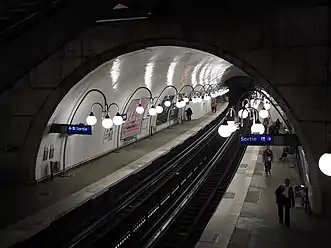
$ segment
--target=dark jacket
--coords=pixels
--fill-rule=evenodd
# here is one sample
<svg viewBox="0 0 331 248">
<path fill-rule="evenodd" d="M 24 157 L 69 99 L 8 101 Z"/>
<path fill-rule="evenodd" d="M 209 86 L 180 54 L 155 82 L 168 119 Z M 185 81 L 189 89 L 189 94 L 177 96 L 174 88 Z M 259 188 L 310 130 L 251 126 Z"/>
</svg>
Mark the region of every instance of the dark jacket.
<svg viewBox="0 0 331 248">
<path fill-rule="evenodd" d="M 273 152 L 270 150 L 265 150 L 263 153 L 263 161 L 266 162 L 268 161 L 268 157 L 270 157 L 272 162 L 273 160 Z"/>
<path fill-rule="evenodd" d="M 186 114 L 189 116 L 193 114 L 192 110 L 193 109 L 189 108 L 186 110 Z"/>
<path fill-rule="evenodd" d="M 290 208 L 295 206 L 295 199 L 294 192 L 292 187 L 289 188 L 289 192 L 288 193 L 289 197 L 285 197 L 283 193 L 284 193 L 285 187 L 284 185 L 280 185 L 275 191 L 276 199 L 277 204 L 281 204 L 285 206 L 286 207 Z"/>
</svg>

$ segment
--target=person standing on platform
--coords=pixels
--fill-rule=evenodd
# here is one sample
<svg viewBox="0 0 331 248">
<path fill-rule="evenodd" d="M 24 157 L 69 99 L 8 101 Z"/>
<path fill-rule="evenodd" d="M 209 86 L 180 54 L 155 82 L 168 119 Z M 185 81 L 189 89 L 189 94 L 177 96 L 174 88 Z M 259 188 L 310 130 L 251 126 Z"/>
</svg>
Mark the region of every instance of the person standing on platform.
<svg viewBox="0 0 331 248">
<path fill-rule="evenodd" d="M 274 122 L 269 128 L 269 134 L 271 135 L 275 135 L 276 133 L 276 125 Z"/>
<path fill-rule="evenodd" d="M 276 131 L 277 136 L 280 132 L 281 123 L 279 119 L 277 119 L 275 123 Z"/>
<path fill-rule="evenodd" d="M 285 185 L 281 185 L 276 189 L 275 193 L 276 197 L 276 201 L 278 209 L 279 222 L 283 224 L 284 208 L 285 210 L 285 224 L 289 229 L 290 225 L 290 209 L 295 206 L 295 198 L 293 189 L 290 185 L 290 179 L 286 178 L 284 184 Z"/>
<path fill-rule="evenodd" d="M 273 153 L 269 146 L 267 146 L 267 148 L 263 153 L 263 161 L 265 166 L 265 170 L 266 176 L 271 175 L 271 165 L 273 161 Z"/>
<path fill-rule="evenodd" d="M 290 148 L 288 146 L 284 146 L 283 150 L 282 155 L 279 159 L 280 160 L 285 160 L 290 151 Z"/>
<path fill-rule="evenodd" d="M 190 121 L 191 121 L 191 117 L 193 113 L 192 109 L 189 107 L 186 111 L 187 120 Z"/>
<path fill-rule="evenodd" d="M 216 100 L 212 105 L 212 112 L 215 113 L 216 113 L 217 109 L 217 105 Z"/>
</svg>

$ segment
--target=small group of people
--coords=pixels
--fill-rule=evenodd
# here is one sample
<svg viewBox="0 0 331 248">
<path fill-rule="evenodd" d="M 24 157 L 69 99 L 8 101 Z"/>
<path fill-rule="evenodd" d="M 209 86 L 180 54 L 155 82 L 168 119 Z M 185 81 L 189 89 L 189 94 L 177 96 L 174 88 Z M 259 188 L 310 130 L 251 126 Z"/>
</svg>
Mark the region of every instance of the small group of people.
<svg viewBox="0 0 331 248">
<path fill-rule="evenodd" d="M 268 178 L 269 175 L 271 175 L 271 166 L 274 160 L 274 156 L 272 151 L 270 148 L 270 146 L 267 146 L 266 150 L 263 153 L 263 160 L 265 168 L 265 174 Z M 290 147 L 288 146 L 284 146 L 283 149 L 281 157 L 280 156 L 279 160 L 285 160 L 290 152 Z"/>
<path fill-rule="evenodd" d="M 280 132 L 281 123 L 279 119 L 277 119 L 275 123 L 272 124 L 269 128 L 269 134 L 272 135 L 278 135 Z"/>
</svg>

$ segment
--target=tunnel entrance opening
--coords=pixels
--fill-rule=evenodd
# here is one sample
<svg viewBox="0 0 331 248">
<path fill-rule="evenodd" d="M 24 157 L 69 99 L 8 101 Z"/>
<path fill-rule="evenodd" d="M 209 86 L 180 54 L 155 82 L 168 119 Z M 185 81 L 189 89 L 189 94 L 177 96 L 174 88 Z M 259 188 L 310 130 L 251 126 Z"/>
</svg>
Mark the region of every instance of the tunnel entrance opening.
<svg viewBox="0 0 331 248">
<path fill-rule="evenodd" d="M 294 114 L 290 109 L 278 91 L 256 70 L 253 67 L 231 54 L 221 50 L 216 46 L 211 46 L 204 44 L 175 39 L 154 39 L 150 40 L 144 40 L 124 45 L 108 51 L 90 59 L 80 66 L 66 78 L 62 82 L 50 95 L 47 102 L 44 103 L 30 129 L 25 141 L 25 145 L 22 156 L 26 170 L 25 174 L 28 181 L 33 182 L 38 181 L 41 177 L 37 178 L 36 158 L 41 157 L 45 150 L 41 141 L 47 132 L 51 118 L 62 101 L 70 92 L 74 93 L 78 89 L 76 85 L 83 77 L 89 82 L 89 86 L 93 84 L 93 80 L 92 76 L 97 71 L 102 69 L 104 64 L 110 63 L 113 65 L 120 55 L 131 53 L 134 54 L 140 53 L 145 53 L 158 47 L 174 46 L 183 49 L 195 49 L 204 53 L 221 58 L 236 67 L 242 72 L 241 76 L 249 75 L 254 87 L 259 89 L 263 89 L 271 95 L 284 112 L 294 127 L 309 155 L 309 147 Z M 246 86 L 242 87 L 236 86 L 227 82 L 230 88 L 230 93 L 237 90 L 231 90 L 234 86 L 238 91 L 252 90 Z M 153 56 L 146 64 L 144 73 L 153 71 Z M 116 78 L 116 65 L 114 70 L 109 72 L 109 75 Z M 229 74 L 227 80 L 235 80 L 235 75 Z M 176 64 L 176 56 L 173 56 L 170 65 Z M 75 105 L 65 104 L 67 110 L 72 109 Z M 72 95 L 72 103 L 76 101 L 80 97 Z M 189 73 L 190 69 L 183 71 L 183 78 L 185 78 L 185 74 Z M 133 71 L 131 67 L 126 73 L 130 75 Z M 144 84 L 148 87 L 148 80 L 144 80 Z M 82 155 L 86 153 L 86 150 L 81 150 Z M 77 166 L 80 163 L 72 163 Z M 185 80 L 180 82 L 185 84 Z M 85 85 L 85 90 L 87 90 L 87 85 Z M 107 150 L 102 152 L 109 152 Z M 162 81 L 166 82 L 167 79 Z"/>
</svg>

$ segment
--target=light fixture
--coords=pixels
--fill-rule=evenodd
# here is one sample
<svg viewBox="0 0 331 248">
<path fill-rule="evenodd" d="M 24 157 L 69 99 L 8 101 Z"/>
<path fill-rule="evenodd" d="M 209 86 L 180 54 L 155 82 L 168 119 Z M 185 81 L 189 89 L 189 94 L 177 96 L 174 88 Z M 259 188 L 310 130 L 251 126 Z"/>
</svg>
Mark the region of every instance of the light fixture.
<svg viewBox="0 0 331 248">
<path fill-rule="evenodd" d="M 331 176 L 331 153 L 325 153 L 320 157 L 319 162 L 319 167 L 322 173 L 326 175 L 327 176 Z"/>
<path fill-rule="evenodd" d="M 123 121 L 123 118 L 120 113 L 117 113 L 113 118 L 113 124 L 116 126 L 122 125 Z"/>
<path fill-rule="evenodd" d="M 136 112 L 139 114 L 143 114 L 144 113 L 144 109 L 141 104 L 138 104 L 137 108 L 136 106 Z"/>
<path fill-rule="evenodd" d="M 197 103 L 197 98 L 194 96 L 192 99 L 192 103 Z"/>
<path fill-rule="evenodd" d="M 202 102 L 202 98 L 200 97 L 201 96 L 197 97 L 197 103 L 201 103 Z"/>
<path fill-rule="evenodd" d="M 158 114 L 159 114 L 163 112 L 163 107 L 159 104 L 156 108 L 157 115 Z"/>
<path fill-rule="evenodd" d="M 113 126 L 113 122 L 107 113 L 106 117 L 102 120 L 102 126 L 107 129 L 109 129 Z"/>
<path fill-rule="evenodd" d="M 86 122 L 87 124 L 92 126 L 96 124 L 97 123 L 97 119 L 94 115 L 92 111 L 88 117 L 87 115 Z"/>
<path fill-rule="evenodd" d="M 263 109 L 259 111 L 259 114 L 260 118 L 264 119 L 268 117 L 269 116 L 269 112 L 263 108 Z"/>
<path fill-rule="evenodd" d="M 259 120 L 257 120 L 251 127 L 251 133 L 254 134 L 254 133 L 263 134 L 265 130 L 265 127 L 261 124 Z"/>
<path fill-rule="evenodd" d="M 247 118 L 249 114 L 247 110 L 245 109 L 240 109 L 238 113 L 238 116 L 243 119 L 246 119 Z"/>
<path fill-rule="evenodd" d="M 181 108 L 182 104 L 181 106 L 181 101 L 177 101 L 175 105 L 176 105 L 177 108 Z"/>
<path fill-rule="evenodd" d="M 170 107 L 171 106 L 171 102 L 168 100 L 167 99 L 164 103 L 164 104 L 166 107 Z"/>
<path fill-rule="evenodd" d="M 211 98 L 209 94 L 207 94 L 205 96 L 205 100 L 207 101 L 211 99 L 209 98 Z"/>
<path fill-rule="evenodd" d="M 149 115 L 154 116 L 157 114 L 156 108 L 154 106 L 150 106 L 152 107 L 148 110 Z"/>
<path fill-rule="evenodd" d="M 218 132 L 220 136 L 225 138 L 229 137 L 232 133 L 232 132 L 229 127 L 228 125 L 222 125 L 218 128 Z"/>
<path fill-rule="evenodd" d="M 183 99 L 181 102 L 181 108 L 184 108 L 186 105 L 186 103 Z"/>
<path fill-rule="evenodd" d="M 184 97 L 183 99 L 185 103 L 188 103 L 190 99 L 188 97 Z"/>
<path fill-rule="evenodd" d="M 264 103 L 264 107 L 267 111 L 268 110 L 271 108 L 271 104 L 269 102 L 265 102 L 267 103 Z"/>
</svg>

